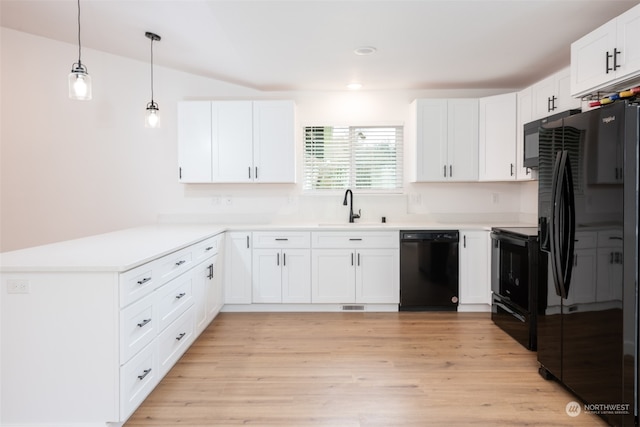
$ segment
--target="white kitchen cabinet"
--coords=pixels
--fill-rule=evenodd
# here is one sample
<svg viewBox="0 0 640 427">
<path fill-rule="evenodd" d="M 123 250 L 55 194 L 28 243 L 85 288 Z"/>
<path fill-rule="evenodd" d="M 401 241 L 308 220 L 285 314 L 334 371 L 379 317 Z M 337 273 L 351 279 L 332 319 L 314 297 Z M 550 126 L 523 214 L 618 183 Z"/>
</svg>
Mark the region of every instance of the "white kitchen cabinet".
<svg viewBox="0 0 640 427">
<path fill-rule="evenodd" d="M 312 303 L 363 304 L 399 304 L 399 237 L 397 232 L 364 232 L 360 233 L 331 232 L 312 232 Z"/>
<path fill-rule="evenodd" d="M 203 254 L 210 253 L 218 236 L 205 238 L 210 232 L 169 226 L 117 232 L 4 254 L 0 276 L 2 325 L 13 325 L 2 330 L 2 423 L 8 425 L 102 425 L 123 424 L 193 342 L 195 338 L 195 308 L 200 302 L 194 286 L 201 268 L 207 261 Z M 28 294 L 13 294 L 8 290 L 15 281 L 28 284 Z"/>
<path fill-rule="evenodd" d="M 533 119 L 533 109 L 532 91 L 531 86 L 517 93 L 517 115 L 516 138 L 516 181 L 526 181 L 533 180 L 534 176 L 532 170 L 529 168 L 524 166 L 524 158 L 525 154 L 524 149 L 524 125 L 532 121 Z"/>
<path fill-rule="evenodd" d="M 183 101 L 178 104 L 178 150 L 180 182 L 187 183 L 295 183 L 295 148 L 294 131 L 295 107 L 293 101 Z"/>
<path fill-rule="evenodd" d="M 636 6 L 574 42 L 571 46 L 571 94 L 576 97 L 582 96 L 612 87 L 624 88 L 624 82 L 638 76 L 640 72 L 640 6 Z"/>
<path fill-rule="evenodd" d="M 490 265 L 491 243 L 490 232 L 485 230 L 465 230 L 460 232 L 459 255 L 459 302 L 458 311 L 465 311 L 465 305 L 471 309 L 471 305 L 485 305 L 488 310 L 491 304 Z"/>
<path fill-rule="evenodd" d="M 412 105 L 416 119 L 416 182 L 474 181 L 478 179 L 478 99 L 417 99 Z"/>
<path fill-rule="evenodd" d="M 479 100 L 479 181 L 512 181 L 516 179 L 516 132 L 517 116 L 516 112 L 517 102 L 515 93 L 509 93 L 481 98 Z"/>
<path fill-rule="evenodd" d="M 209 316 L 208 309 L 210 294 L 214 292 L 215 285 L 214 276 L 214 267 L 217 261 L 217 255 L 206 260 L 195 267 L 194 282 L 193 284 L 195 300 L 195 321 L 196 333 L 199 334 L 205 329 L 209 322 Z"/>
<path fill-rule="evenodd" d="M 291 232 L 283 231 L 281 232 L 254 232 L 252 299 L 253 303 L 311 303 L 311 285 L 310 232 Z"/>
<path fill-rule="evenodd" d="M 542 118 L 571 109 L 576 109 L 581 107 L 581 100 L 571 97 L 570 88 L 571 76 L 569 67 L 558 72 L 538 82 L 532 86 L 533 114 L 533 120 Z"/>
<path fill-rule="evenodd" d="M 251 232 L 226 232 L 224 280 L 224 298 L 225 304 L 250 304 L 252 301 L 252 270 Z"/>
</svg>

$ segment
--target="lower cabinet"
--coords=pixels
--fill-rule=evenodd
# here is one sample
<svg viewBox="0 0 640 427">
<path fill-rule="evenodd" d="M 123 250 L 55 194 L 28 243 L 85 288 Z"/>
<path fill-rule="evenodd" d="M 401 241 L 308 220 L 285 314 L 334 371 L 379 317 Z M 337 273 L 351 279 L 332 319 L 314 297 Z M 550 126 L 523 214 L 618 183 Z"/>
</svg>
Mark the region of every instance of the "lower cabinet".
<svg viewBox="0 0 640 427">
<path fill-rule="evenodd" d="M 196 333 L 200 334 L 219 312 L 222 308 L 223 302 L 222 281 L 220 277 L 221 268 L 218 264 L 221 257 L 219 255 L 215 255 L 196 266 L 194 270 L 194 290 L 195 302 L 194 313 Z"/>
<path fill-rule="evenodd" d="M 252 281 L 251 267 L 252 263 L 251 240 L 251 232 L 227 232 L 224 259 L 224 300 L 225 304 L 252 304 Z"/>
<path fill-rule="evenodd" d="M 253 253 L 252 286 L 252 303 L 311 303 L 310 268 L 310 249 L 254 249 Z"/>
<path fill-rule="evenodd" d="M 487 311 L 490 307 L 491 302 L 490 265 L 490 232 L 485 230 L 461 230 L 460 234 L 459 253 L 459 302 L 458 311 L 464 311 L 470 309 L 472 305 L 486 305 Z"/>
<path fill-rule="evenodd" d="M 311 282 L 313 303 L 353 304 L 399 304 L 399 237 L 397 232 L 314 232 L 312 236 L 312 277 Z"/>
</svg>

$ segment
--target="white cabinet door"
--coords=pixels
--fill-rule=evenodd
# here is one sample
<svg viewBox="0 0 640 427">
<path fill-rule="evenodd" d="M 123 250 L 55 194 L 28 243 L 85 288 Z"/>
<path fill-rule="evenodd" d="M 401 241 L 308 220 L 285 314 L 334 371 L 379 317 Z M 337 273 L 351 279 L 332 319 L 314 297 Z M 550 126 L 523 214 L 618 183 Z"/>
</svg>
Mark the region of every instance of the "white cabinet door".
<svg viewBox="0 0 640 427">
<path fill-rule="evenodd" d="M 479 181 L 515 181 L 516 165 L 516 126 L 517 122 L 516 107 L 516 93 L 508 93 L 495 96 L 480 98 L 479 106 Z"/>
<path fill-rule="evenodd" d="M 531 122 L 533 119 L 532 105 L 533 107 L 532 93 L 531 86 L 517 93 L 517 100 L 518 104 L 517 113 L 516 140 L 516 180 L 521 181 L 533 180 L 533 174 L 531 169 L 524 166 L 524 132 L 523 128 L 525 124 Z"/>
<path fill-rule="evenodd" d="M 597 29 L 586 35 L 571 45 L 571 93 L 576 94 L 586 92 L 608 80 L 613 77 L 613 58 L 606 56 L 616 47 L 616 26 L 615 19 L 603 25 Z"/>
<path fill-rule="evenodd" d="M 448 101 L 448 170 L 444 173 L 451 181 L 478 181 L 478 147 L 479 107 L 477 99 L 452 99 Z"/>
<path fill-rule="evenodd" d="M 211 148 L 211 103 L 207 101 L 189 101 L 178 103 L 178 151 L 179 181 L 185 183 L 192 183 L 211 182 L 212 177 Z"/>
<path fill-rule="evenodd" d="M 632 78 L 640 72 L 640 6 L 636 6 L 571 44 L 571 94 L 576 97 L 591 93 L 609 86 L 623 83 L 625 79 Z M 614 90 L 606 90 L 610 93 Z"/>
<path fill-rule="evenodd" d="M 570 93 L 570 88 L 571 78 L 569 68 L 566 68 L 533 85 L 532 88 L 534 120 L 542 118 L 574 108 L 580 108 L 581 104 L 580 100 L 572 97 Z"/>
<path fill-rule="evenodd" d="M 198 335 L 205 329 L 209 322 L 207 307 L 208 296 L 213 285 L 212 269 L 209 267 L 214 263 L 214 258 L 210 258 L 204 262 L 197 265 L 194 269 L 193 289 L 195 312 L 196 335 Z"/>
<path fill-rule="evenodd" d="M 490 271 L 490 242 L 489 231 L 465 231 L 460 234 L 459 256 L 459 304 L 491 304 Z"/>
<path fill-rule="evenodd" d="M 397 249 L 359 249 L 356 253 L 356 288 L 355 303 L 378 303 L 395 304 L 399 303 L 399 255 Z"/>
<path fill-rule="evenodd" d="M 251 182 L 254 176 L 253 163 L 253 136 L 252 132 L 253 112 L 251 101 L 215 101 L 211 103 L 212 151 L 212 182 Z"/>
<path fill-rule="evenodd" d="M 311 251 L 308 249 L 287 249 L 282 251 L 282 303 L 311 303 Z"/>
<path fill-rule="evenodd" d="M 253 265 L 252 274 L 253 272 L 252 299 L 253 303 L 282 303 L 281 271 L 282 255 L 280 250 L 274 249 L 253 249 Z"/>
<path fill-rule="evenodd" d="M 295 173 L 294 111 L 294 101 L 253 101 L 253 159 L 254 173 L 253 177 L 256 182 L 281 183 L 294 183 L 296 178 Z"/>
<path fill-rule="evenodd" d="M 223 258 L 220 253 L 212 258 L 211 262 L 206 264 L 211 265 L 211 272 L 212 278 L 209 283 L 209 285 L 206 289 L 206 302 L 207 324 L 211 322 L 217 315 L 220 311 L 224 303 L 223 274 L 223 269 L 221 265 Z"/>
<path fill-rule="evenodd" d="M 355 251 L 348 249 L 314 249 L 312 252 L 312 303 L 351 303 L 355 301 Z"/>
<path fill-rule="evenodd" d="M 417 163 L 416 178 L 418 182 L 471 181 L 477 180 L 478 176 L 478 99 L 420 99 L 415 101 L 416 115 L 416 141 Z"/>
<path fill-rule="evenodd" d="M 616 20 L 617 24 L 617 47 L 620 52 L 617 63 L 620 67 L 616 72 L 616 79 L 624 79 L 640 72 L 640 6 L 637 6 L 620 15 Z"/>
<path fill-rule="evenodd" d="M 623 281 L 622 246 L 615 248 L 598 248 L 597 254 L 598 258 L 597 263 L 597 275 L 596 298 L 597 302 L 612 302 L 610 301 L 622 302 Z"/>
<path fill-rule="evenodd" d="M 417 139 L 416 143 L 417 157 L 417 181 L 443 181 L 447 180 L 445 172 L 448 162 L 447 154 L 448 150 L 448 108 L 446 99 L 421 99 L 416 101 L 417 128 L 416 133 Z"/>
<path fill-rule="evenodd" d="M 225 261 L 224 278 L 225 276 L 224 287 L 225 290 L 224 295 L 226 304 L 250 304 L 252 301 L 252 285 L 251 262 L 250 233 L 242 232 L 231 232 L 226 234 Z"/>
</svg>

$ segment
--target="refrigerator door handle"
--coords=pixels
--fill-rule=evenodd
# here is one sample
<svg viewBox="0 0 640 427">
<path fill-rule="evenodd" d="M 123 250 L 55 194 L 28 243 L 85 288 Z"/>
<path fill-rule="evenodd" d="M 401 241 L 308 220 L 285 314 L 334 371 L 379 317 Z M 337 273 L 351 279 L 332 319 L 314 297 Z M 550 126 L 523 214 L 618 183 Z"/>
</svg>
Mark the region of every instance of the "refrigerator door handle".
<svg viewBox="0 0 640 427">
<path fill-rule="evenodd" d="M 563 293 L 562 276 L 559 269 L 561 264 L 559 244 L 560 237 L 558 228 L 561 215 L 561 190 L 562 180 L 560 176 L 561 172 L 561 168 L 562 152 L 557 152 L 552 174 L 551 197 L 552 206 L 551 213 L 549 220 L 549 230 L 548 234 L 549 242 L 551 270 L 551 274 L 553 279 L 556 292 L 557 295 L 563 297 Z"/>
<path fill-rule="evenodd" d="M 571 166 L 567 151 L 564 151 L 563 179 L 562 177 L 563 189 L 562 194 L 563 200 L 562 205 L 563 209 L 562 234 L 563 238 L 561 252 L 563 256 L 562 275 L 562 282 L 565 295 L 564 298 L 567 298 L 571 282 L 571 277 L 575 252 L 575 198 Z"/>
</svg>

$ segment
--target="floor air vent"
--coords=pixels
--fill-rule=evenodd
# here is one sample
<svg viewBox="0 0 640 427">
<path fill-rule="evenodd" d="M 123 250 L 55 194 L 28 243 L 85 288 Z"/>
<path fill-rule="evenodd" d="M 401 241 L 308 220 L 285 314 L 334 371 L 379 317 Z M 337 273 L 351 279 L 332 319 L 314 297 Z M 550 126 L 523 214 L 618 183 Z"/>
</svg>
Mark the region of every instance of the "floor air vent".
<svg viewBox="0 0 640 427">
<path fill-rule="evenodd" d="M 364 305 L 343 305 L 342 308 L 343 311 L 364 311 L 365 308 Z"/>
</svg>

